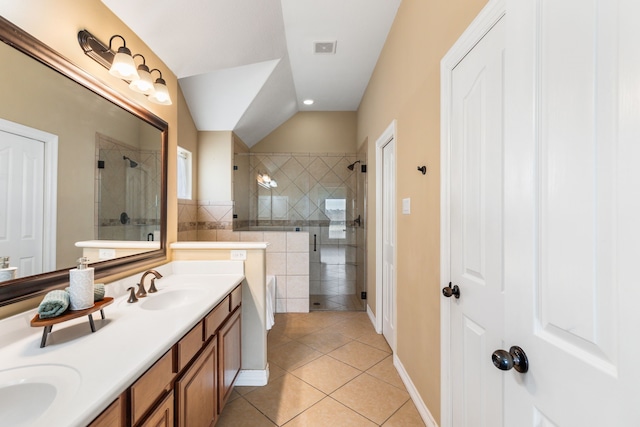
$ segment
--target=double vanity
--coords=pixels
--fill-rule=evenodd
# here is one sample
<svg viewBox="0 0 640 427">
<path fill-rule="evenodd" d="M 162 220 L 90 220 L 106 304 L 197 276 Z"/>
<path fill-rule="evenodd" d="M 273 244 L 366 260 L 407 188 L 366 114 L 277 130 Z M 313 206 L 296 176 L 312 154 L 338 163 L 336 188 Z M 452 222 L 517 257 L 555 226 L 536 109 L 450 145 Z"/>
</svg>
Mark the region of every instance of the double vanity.
<svg viewBox="0 0 640 427">
<path fill-rule="evenodd" d="M 155 281 L 158 292 L 129 304 L 125 286 L 133 280 L 140 279 L 141 274 L 107 287 L 107 295 L 115 298 L 113 303 L 105 308 L 105 319 L 95 320 L 96 332 L 92 334 L 86 318 L 79 318 L 58 325 L 49 336 L 46 347 L 40 348 L 41 328 L 29 328 L 29 320 L 35 313 L 31 311 L 0 321 L 0 404 L 1 424 L 15 426 L 39 426 L 62 425 L 69 426 L 172 425 L 175 418 L 177 426 L 198 425 L 212 425 L 228 398 L 241 367 L 242 288 L 246 282 L 243 261 L 175 261 L 156 268 L 164 277 Z"/>
</svg>

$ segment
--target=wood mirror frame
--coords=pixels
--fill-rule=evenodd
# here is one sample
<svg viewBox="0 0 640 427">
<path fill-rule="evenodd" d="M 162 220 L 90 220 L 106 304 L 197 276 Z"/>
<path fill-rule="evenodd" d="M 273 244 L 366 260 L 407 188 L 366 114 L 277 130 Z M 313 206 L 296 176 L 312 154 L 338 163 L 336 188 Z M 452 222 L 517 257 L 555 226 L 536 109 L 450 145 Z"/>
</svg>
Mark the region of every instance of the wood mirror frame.
<svg viewBox="0 0 640 427">
<path fill-rule="evenodd" d="M 0 16 L 0 40 L 77 83 L 158 129 L 161 133 L 161 159 L 162 167 L 160 217 L 160 228 L 161 234 L 160 249 L 91 264 L 95 269 L 95 278 L 98 279 L 166 260 L 167 202 L 167 166 L 168 124 L 164 121 L 140 105 L 128 99 L 72 63 L 40 41 Z M 42 295 L 48 291 L 66 286 L 69 279 L 69 268 L 16 279 L 0 284 L 0 306 L 6 305 Z"/>
</svg>

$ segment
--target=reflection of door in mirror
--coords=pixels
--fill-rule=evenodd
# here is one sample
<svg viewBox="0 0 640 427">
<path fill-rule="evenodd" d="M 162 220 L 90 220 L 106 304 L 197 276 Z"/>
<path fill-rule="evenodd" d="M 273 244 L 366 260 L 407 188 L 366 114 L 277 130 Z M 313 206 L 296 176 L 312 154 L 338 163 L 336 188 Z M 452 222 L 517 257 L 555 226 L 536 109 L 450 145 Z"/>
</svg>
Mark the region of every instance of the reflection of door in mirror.
<svg viewBox="0 0 640 427">
<path fill-rule="evenodd" d="M 45 173 L 55 161 L 57 150 L 57 137 L 53 135 L 4 120 L 0 120 L 0 256 L 9 258 L 10 265 L 18 269 L 7 279 L 43 273 L 55 268 L 55 252 L 50 244 L 55 241 L 55 183 L 51 176 L 45 179 Z M 49 187 L 45 190 L 45 181 Z"/>
<path fill-rule="evenodd" d="M 113 240 L 132 241 L 153 240 L 157 238 L 160 223 L 159 196 L 161 189 L 158 172 L 161 160 L 159 150 L 148 149 L 149 145 L 143 133 L 135 142 L 127 143 L 116 140 L 105 135 L 96 133 L 96 151 L 99 165 L 96 169 L 96 201 L 97 217 L 95 237 L 99 240 Z M 152 139 L 151 144 L 156 143 L 157 136 L 149 135 Z"/>
</svg>

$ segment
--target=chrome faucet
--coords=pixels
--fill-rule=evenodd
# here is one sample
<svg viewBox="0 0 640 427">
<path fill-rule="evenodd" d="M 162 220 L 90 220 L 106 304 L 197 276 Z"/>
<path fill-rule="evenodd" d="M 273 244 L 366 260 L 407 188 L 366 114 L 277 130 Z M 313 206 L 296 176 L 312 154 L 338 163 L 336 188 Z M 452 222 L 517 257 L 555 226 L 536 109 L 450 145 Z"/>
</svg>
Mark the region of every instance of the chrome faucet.
<svg viewBox="0 0 640 427">
<path fill-rule="evenodd" d="M 153 293 L 157 292 L 157 288 L 155 286 L 155 280 L 164 277 L 155 270 L 147 270 L 142 276 L 138 285 L 139 289 L 136 295 L 141 298 L 146 297 L 147 293 L 144 286 L 144 281 L 147 275 L 151 274 L 155 276 L 155 277 L 151 279 L 151 284 L 149 289 L 149 293 Z"/>
</svg>

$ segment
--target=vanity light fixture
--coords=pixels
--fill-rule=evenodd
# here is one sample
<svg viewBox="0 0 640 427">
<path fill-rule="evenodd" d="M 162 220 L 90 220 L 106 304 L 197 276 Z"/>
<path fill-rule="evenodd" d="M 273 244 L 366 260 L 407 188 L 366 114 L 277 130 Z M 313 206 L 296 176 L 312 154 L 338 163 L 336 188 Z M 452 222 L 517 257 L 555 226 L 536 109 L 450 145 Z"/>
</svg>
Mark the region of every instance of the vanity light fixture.
<svg viewBox="0 0 640 427">
<path fill-rule="evenodd" d="M 126 46 L 126 41 L 121 35 L 115 35 L 110 38 L 108 50 L 111 50 L 113 39 L 119 37 L 123 42 L 123 46 L 120 47 L 115 55 L 108 73 L 114 76 L 126 80 L 138 80 L 139 78 L 131 52 Z"/>
<path fill-rule="evenodd" d="M 314 100 L 312 99 L 305 99 L 303 102 L 304 105 L 310 105 L 314 104 Z"/>
<path fill-rule="evenodd" d="M 86 30 L 82 30 L 78 32 L 78 41 L 85 54 L 93 59 L 104 67 L 108 69 L 110 74 L 129 82 L 129 87 L 134 91 L 147 95 L 150 102 L 162 105 L 171 105 L 172 103 L 166 83 L 162 76 L 162 72 L 157 69 L 150 70 L 143 55 L 139 54 L 131 55 L 131 51 L 127 48 L 125 39 L 119 35 L 112 36 L 107 46 Z M 111 49 L 114 38 L 120 38 L 123 42 L 123 46 L 119 48 L 117 53 Z M 157 71 L 161 76 L 154 81 L 151 75 L 152 71 Z M 136 67 L 134 58 L 142 57 L 142 63 Z"/>
<path fill-rule="evenodd" d="M 142 93 L 146 95 L 151 95 L 154 91 L 154 85 L 149 69 L 146 65 L 146 61 L 143 55 L 139 54 L 135 54 L 132 58 L 141 57 L 142 59 L 142 64 L 138 65 L 137 71 L 139 78 L 132 80 L 129 86 L 131 89 L 139 93 Z"/>
<path fill-rule="evenodd" d="M 149 96 L 149 100 L 154 103 L 162 105 L 171 105 L 172 103 L 165 80 L 162 77 L 161 71 L 157 69 L 154 69 L 150 72 L 156 71 L 160 74 L 160 78 L 156 79 L 154 85 L 153 83 L 154 92 Z"/>
</svg>

